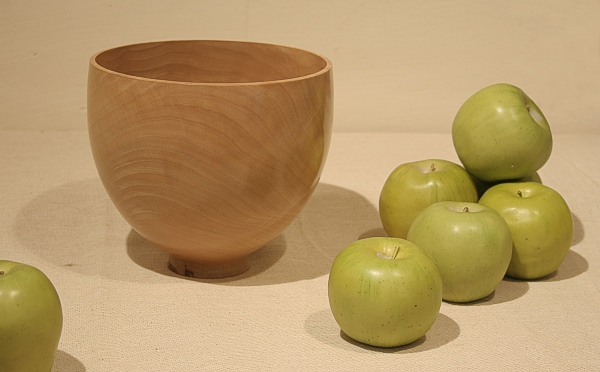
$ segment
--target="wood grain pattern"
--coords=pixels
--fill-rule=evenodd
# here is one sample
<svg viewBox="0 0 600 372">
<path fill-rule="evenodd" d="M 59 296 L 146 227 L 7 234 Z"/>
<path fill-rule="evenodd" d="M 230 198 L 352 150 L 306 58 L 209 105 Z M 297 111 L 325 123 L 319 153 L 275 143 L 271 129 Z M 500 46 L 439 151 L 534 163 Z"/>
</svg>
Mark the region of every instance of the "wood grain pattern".
<svg viewBox="0 0 600 372">
<path fill-rule="evenodd" d="M 239 274 L 248 268 L 246 257 L 277 236 L 298 214 L 316 187 L 326 159 L 332 128 L 333 93 L 331 64 L 327 59 L 302 50 L 267 44 L 220 41 L 172 41 L 125 46 L 96 54 L 91 58 L 88 79 L 88 126 L 90 143 L 99 175 L 112 201 L 131 226 L 142 236 L 171 255 L 170 265 L 177 273 L 199 277 L 223 277 Z"/>
</svg>

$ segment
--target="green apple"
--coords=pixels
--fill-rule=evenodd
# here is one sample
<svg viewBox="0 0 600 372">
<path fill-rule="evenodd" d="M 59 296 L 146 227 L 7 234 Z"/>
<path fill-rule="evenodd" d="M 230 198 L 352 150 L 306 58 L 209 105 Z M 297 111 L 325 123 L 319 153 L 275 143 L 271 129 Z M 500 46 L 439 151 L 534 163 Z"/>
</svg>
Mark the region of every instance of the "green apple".
<svg viewBox="0 0 600 372">
<path fill-rule="evenodd" d="M 6 260 L 0 260 L 0 371 L 23 372 L 51 371 L 54 361 L 62 330 L 62 309 L 59 297 L 55 288 L 46 275 L 41 271 L 33 266 Z"/>
<path fill-rule="evenodd" d="M 460 160 L 467 171 L 482 181 L 491 182 L 524 178 L 539 170 L 549 159 L 552 149 L 552 135 L 548 122 L 539 108 L 521 89 L 509 84 L 496 84 L 481 89 L 464 102 L 457 113 L 452 126 L 452 138 L 455 149 Z"/>
<path fill-rule="evenodd" d="M 507 222 L 512 234 L 513 244 L 512 259 L 507 271 L 508 276 L 519 279 L 536 279 L 544 277 L 556 271 L 563 261 L 571 246 L 573 238 L 573 220 L 571 212 L 566 202 L 558 192 L 549 187 L 536 182 L 526 182 L 522 183 L 504 183 L 491 187 L 482 197 L 478 203 L 494 209 L 500 213 Z"/>
<path fill-rule="evenodd" d="M 379 203 L 380 218 L 387 234 L 391 237 L 405 238 L 414 218 L 426 207 L 440 201 L 462 201 L 477 202 L 478 198 L 476 187 L 473 180 L 463 167 L 450 161 L 438 159 L 431 159 L 401 164 L 393 170 L 385 182 L 380 194 Z"/>
<path fill-rule="evenodd" d="M 356 241 L 342 250 L 333 262 L 328 283 L 328 292 L 330 307 L 336 321 L 344 333 L 356 341 L 379 347 L 394 347 L 409 344 L 424 336 L 434 323 L 439 313 L 442 299 L 442 281 L 436 265 L 426 254 L 415 245 L 403 239 L 386 237 L 373 237 Z"/>
<path fill-rule="evenodd" d="M 511 233 L 506 222 L 500 214 L 492 209 L 476 203 L 464 202 L 439 202 L 428 207 L 417 216 L 409 230 L 407 239 L 417 245 L 431 257 L 437 265 L 441 275 L 443 284 L 443 299 L 452 302 L 469 302 L 481 299 L 491 294 L 496 288 L 503 278 L 511 259 L 512 247 Z"/>
<path fill-rule="evenodd" d="M 478 192 L 479 198 L 491 187 L 500 183 L 513 182 L 534 182 L 543 183 L 540 176 L 539 176 L 538 172 L 534 172 L 534 173 L 526 177 L 516 180 L 510 180 L 497 182 L 493 183 L 487 182 L 480 180 L 473 176 L 474 181 Z"/>
</svg>

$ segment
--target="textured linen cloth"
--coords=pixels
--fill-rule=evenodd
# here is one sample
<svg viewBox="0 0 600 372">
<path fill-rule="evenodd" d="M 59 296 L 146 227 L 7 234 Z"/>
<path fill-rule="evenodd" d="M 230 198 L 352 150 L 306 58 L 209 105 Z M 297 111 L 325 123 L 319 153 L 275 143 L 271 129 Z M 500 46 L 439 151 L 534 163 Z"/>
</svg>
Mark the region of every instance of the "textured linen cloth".
<svg viewBox="0 0 600 372">
<path fill-rule="evenodd" d="M 329 309 L 327 294 L 328 271 L 338 251 L 359 238 L 384 234 L 379 219 L 377 205 L 381 186 L 394 167 L 404 162 L 437 157 L 458 162 L 449 134 L 391 133 L 334 133 L 322 181 L 304 210 L 284 232 L 251 257 L 251 270 L 239 277 L 217 280 L 195 280 L 177 276 L 167 269 L 167 255 L 136 234 L 113 207 L 97 176 L 85 131 L 58 132 L 4 131 L 0 133 L 0 258 L 32 264 L 46 273 L 59 291 L 64 311 L 64 326 L 54 371 L 373 371 L 410 370 L 563 371 L 600 371 L 600 198 L 599 135 L 556 135 L 552 157 L 539 173 L 544 183 L 561 193 L 573 211 L 576 233 L 571 251 L 557 272 L 546 279 L 535 281 L 503 280 L 493 295 L 483 301 L 465 305 L 443 303 L 437 321 L 425 337 L 406 347 L 379 350 L 353 341 L 341 333 Z"/>
</svg>

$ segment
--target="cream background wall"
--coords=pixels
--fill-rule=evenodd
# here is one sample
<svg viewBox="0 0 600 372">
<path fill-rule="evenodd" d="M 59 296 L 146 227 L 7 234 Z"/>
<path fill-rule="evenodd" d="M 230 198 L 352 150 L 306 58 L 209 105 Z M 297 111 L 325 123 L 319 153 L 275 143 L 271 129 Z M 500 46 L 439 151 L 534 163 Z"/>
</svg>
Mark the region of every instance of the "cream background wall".
<svg viewBox="0 0 600 372">
<path fill-rule="evenodd" d="M 457 109 L 468 96 L 484 86 L 498 82 L 510 82 L 523 88 L 544 111 L 555 133 L 600 133 L 600 0 L 494 1 L 411 1 L 307 0 L 303 1 L 193 0 L 169 2 L 162 0 L 108 1 L 54 1 L 0 0 L 0 130 L 86 130 L 86 83 L 88 58 L 96 51 L 128 43 L 169 39 L 230 39 L 268 42 L 300 47 L 325 55 L 333 61 L 335 81 L 335 131 L 398 131 L 447 132 Z"/>
</svg>

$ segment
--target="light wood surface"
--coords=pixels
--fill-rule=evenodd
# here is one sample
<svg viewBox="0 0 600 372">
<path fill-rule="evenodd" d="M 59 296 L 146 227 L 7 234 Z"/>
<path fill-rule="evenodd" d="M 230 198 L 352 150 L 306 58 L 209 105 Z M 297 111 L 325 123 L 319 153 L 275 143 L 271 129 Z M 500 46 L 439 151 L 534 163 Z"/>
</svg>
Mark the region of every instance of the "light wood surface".
<svg viewBox="0 0 600 372">
<path fill-rule="evenodd" d="M 266 44 L 222 41 L 171 41 L 125 46 L 98 53 L 91 58 L 88 81 L 88 121 L 90 144 L 100 178 L 113 203 L 136 232 L 171 255 L 170 268 L 183 275 L 208 278 L 238 275 L 249 268 L 247 256 L 277 236 L 298 214 L 316 187 L 326 158 L 332 129 L 332 85 L 331 64 L 327 59 L 302 50 Z"/>
</svg>

